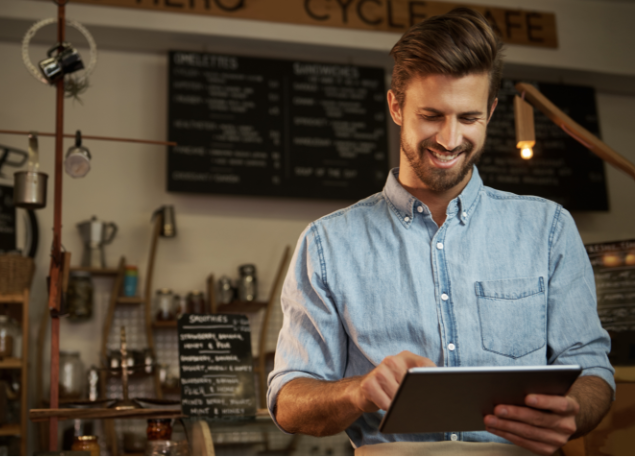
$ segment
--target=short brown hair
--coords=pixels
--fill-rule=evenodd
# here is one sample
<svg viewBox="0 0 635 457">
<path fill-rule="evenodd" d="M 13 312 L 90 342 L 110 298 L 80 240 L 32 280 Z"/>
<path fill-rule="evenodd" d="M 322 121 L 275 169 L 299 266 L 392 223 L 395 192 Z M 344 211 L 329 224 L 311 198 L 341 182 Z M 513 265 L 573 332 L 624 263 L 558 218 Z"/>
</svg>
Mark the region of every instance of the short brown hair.
<svg viewBox="0 0 635 457">
<path fill-rule="evenodd" d="M 393 70 L 391 87 L 400 106 L 403 106 L 407 84 L 413 76 L 421 75 L 440 74 L 461 77 L 476 73 L 489 72 L 490 84 L 488 99 L 488 111 L 490 110 L 499 90 L 502 74 L 502 54 L 503 44 L 488 22 L 479 12 L 466 8 L 456 8 L 446 14 L 432 17 L 412 26 L 395 45 L 389 54 L 396 60 Z"/>
</svg>

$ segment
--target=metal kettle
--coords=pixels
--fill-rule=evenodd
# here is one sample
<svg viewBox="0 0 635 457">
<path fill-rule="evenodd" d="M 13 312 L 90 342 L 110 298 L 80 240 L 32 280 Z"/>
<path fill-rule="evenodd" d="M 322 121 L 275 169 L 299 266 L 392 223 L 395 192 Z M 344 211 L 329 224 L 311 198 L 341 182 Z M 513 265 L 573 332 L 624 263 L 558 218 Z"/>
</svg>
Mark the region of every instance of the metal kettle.
<svg viewBox="0 0 635 457">
<path fill-rule="evenodd" d="M 94 216 L 88 221 L 83 222 L 76 224 L 84 245 L 84 250 L 81 263 L 83 267 L 102 268 L 106 268 L 104 246 L 112 242 L 116 234 L 118 229 L 116 224 L 112 222 L 106 222 L 100 221 Z"/>
</svg>

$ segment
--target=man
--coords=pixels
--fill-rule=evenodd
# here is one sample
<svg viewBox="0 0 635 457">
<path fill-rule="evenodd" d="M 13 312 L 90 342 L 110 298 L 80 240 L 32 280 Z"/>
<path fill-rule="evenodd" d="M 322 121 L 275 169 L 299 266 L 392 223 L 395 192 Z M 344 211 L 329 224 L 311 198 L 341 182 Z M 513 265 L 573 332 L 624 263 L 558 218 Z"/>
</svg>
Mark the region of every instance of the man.
<svg viewBox="0 0 635 457">
<path fill-rule="evenodd" d="M 401 128 L 400 168 L 390 172 L 384 191 L 312 223 L 301 236 L 282 293 L 284 321 L 279 338 L 275 367 L 269 378 L 268 405 L 273 418 L 287 432 L 325 436 L 346 430 L 358 454 L 387 453 L 465 453 L 512 454 L 526 451 L 551 455 L 571 438 L 591 431 L 608 410 L 614 388 L 613 370 L 608 361 L 609 338 L 597 318 L 593 272 L 571 215 L 558 204 L 537 197 L 519 196 L 484 187 L 475 165 L 484 147 L 487 124 L 497 104 L 496 94 L 501 80 L 501 44 L 482 15 L 467 9 L 458 9 L 413 26 L 392 49 L 395 65 L 388 101 L 391 117 Z M 406 371 L 412 367 L 445 366 L 544 365 L 549 364 L 581 364 L 583 372 L 566 396 L 527 395 L 525 407 L 500 405 L 484 421 L 487 431 L 475 432 L 398 435 L 381 434 L 377 428 Z M 400 443 L 422 443 L 421 447 L 400 447 Z"/>
</svg>

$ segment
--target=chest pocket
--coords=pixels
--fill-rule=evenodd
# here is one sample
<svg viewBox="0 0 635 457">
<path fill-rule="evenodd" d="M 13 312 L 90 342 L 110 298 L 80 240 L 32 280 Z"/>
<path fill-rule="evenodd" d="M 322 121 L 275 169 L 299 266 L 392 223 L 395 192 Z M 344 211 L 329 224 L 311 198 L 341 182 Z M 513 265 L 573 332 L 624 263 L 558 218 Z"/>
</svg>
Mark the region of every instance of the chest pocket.
<svg viewBox="0 0 635 457">
<path fill-rule="evenodd" d="M 546 295 L 543 277 L 538 277 L 474 282 L 477 299 L 483 348 L 486 350 L 515 359 L 522 357 L 543 347 L 546 343 Z"/>
</svg>

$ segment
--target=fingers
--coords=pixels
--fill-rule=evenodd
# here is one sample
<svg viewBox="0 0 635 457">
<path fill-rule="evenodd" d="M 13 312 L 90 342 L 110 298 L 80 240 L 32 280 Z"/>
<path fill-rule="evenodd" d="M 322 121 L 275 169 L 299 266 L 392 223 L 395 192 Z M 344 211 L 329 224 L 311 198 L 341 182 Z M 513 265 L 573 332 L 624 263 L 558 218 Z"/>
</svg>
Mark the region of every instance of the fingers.
<svg viewBox="0 0 635 457">
<path fill-rule="evenodd" d="M 425 357 L 417 355 L 409 351 L 403 351 L 396 356 L 394 356 L 403 360 L 407 367 L 407 369 L 411 368 L 420 367 L 436 367 L 436 364 L 429 359 Z"/>
<path fill-rule="evenodd" d="M 530 407 L 542 410 L 547 410 L 560 415 L 576 415 L 579 411 L 579 403 L 572 397 L 531 394 L 526 396 L 525 400 L 525 404 Z"/>
<path fill-rule="evenodd" d="M 556 446 L 546 443 L 533 441 L 503 430 L 502 430 L 487 426 L 486 429 L 487 431 L 503 438 L 519 446 L 541 455 L 552 455 L 562 446 Z"/>
<path fill-rule="evenodd" d="M 530 407 L 507 405 L 498 405 L 494 410 L 494 414 L 485 417 L 486 430 L 534 452 L 547 455 L 551 454 L 564 445 L 576 430 L 575 418 L 579 408 L 578 402 L 569 397 L 563 397 L 531 394 L 526 397 L 525 402 Z"/>
<path fill-rule="evenodd" d="M 559 429 L 543 428 L 534 426 L 526 423 L 503 419 L 489 414 L 485 419 L 485 423 L 486 427 L 495 429 L 506 432 L 523 439 L 535 442 L 546 444 L 558 448 L 564 445 L 567 441 L 572 432 L 564 432 Z M 574 423 L 562 427 L 570 430 L 572 426 L 575 429 Z"/>
<path fill-rule="evenodd" d="M 363 378 L 360 384 L 361 409 L 365 411 L 376 410 L 376 408 L 387 410 L 398 389 L 400 384 L 408 369 L 416 367 L 429 366 L 436 366 L 431 360 L 408 351 L 404 351 L 394 356 L 386 357 L 376 368 Z"/>
<path fill-rule="evenodd" d="M 377 407 L 384 410 L 388 409 L 393 398 L 398 388 L 398 384 L 395 380 L 393 375 L 386 368 L 381 366 L 374 370 L 361 382 L 361 389 L 363 398 Z"/>
<path fill-rule="evenodd" d="M 494 413 L 497 418 L 503 420 L 513 421 L 544 429 L 549 429 L 565 435 L 572 435 L 576 430 L 574 415 L 570 414 L 564 415 L 557 414 L 531 408 L 508 405 L 499 405 L 494 409 Z"/>
</svg>

